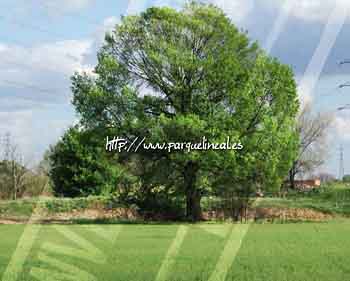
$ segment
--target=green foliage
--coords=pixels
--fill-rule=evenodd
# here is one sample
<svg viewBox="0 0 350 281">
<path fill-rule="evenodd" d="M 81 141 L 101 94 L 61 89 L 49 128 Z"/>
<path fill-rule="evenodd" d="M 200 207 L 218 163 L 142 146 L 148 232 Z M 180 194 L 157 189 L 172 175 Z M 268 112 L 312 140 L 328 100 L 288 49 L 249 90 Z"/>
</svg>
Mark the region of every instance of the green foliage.
<svg viewBox="0 0 350 281">
<path fill-rule="evenodd" d="M 305 192 L 292 191 L 287 194 L 286 198 L 276 198 L 272 197 L 268 198 L 263 198 L 259 203 L 259 207 L 275 207 L 300 208 L 304 208 L 313 209 L 319 211 L 336 215 L 349 216 L 350 214 L 350 190 L 348 187 L 344 187 L 344 183 L 342 186 L 332 184 L 330 185 L 325 185 L 320 188 L 315 189 Z"/>
<path fill-rule="evenodd" d="M 87 196 L 89 197 L 71 198 L 51 198 L 29 199 L 19 199 L 15 201 L 0 201 L 0 218 L 9 219 L 14 219 L 18 220 L 23 219 L 28 219 L 32 214 L 35 207 L 39 207 L 40 211 L 45 219 L 45 214 L 69 213 L 75 211 L 79 211 L 88 209 L 101 210 L 107 210 L 120 207 L 124 208 L 126 206 L 124 204 L 118 201 L 115 197 L 109 196 Z"/>
<path fill-rule="evenodd" d="M 123 206 L 119 203 L 112 197 L 100 196 L 87 196 L 89 197 L 73 198 L 69 198 L 51 199 L 40 201 L 40 206 L 42 210 L 52 214 L 63 212 L 70 212 L 79 210 L 92 209 L 109 209 Z"/>
<path fill-rule="evenodd" d="M 350 175 L 344 175 L 343 180 L 343 182 L 350 183 Z"/>
<path fill-rule="evenodd" d="M 185 204 L 182 196 L 174 196 L 174 194 L 164 186 L 159 187 L 149 188 L 145 188 L 137 192 L 136 196 L 131 199 L 128 203 L 134 204 L 138 206 L 140 214 L 146 219 L 155 219 L 159 218 L 165 220 L 181 220 L 185 218 L 184 207 Z"/>
<path fill-rule="evenodd" d="M 145 138 L 149 142 L 185 142 L 200 143 L 204 135 L 211 143 L 226 142 L 227 138 L 243 144 L 244 149 L 240 151 L 177 151 L 173 152 L 140 150 L 137 155 L 138 162 L 143 163 L 142 168 L 137 169 L 142 188 L 151 189 L 160 185 L 174 192 L 174 196 L 186 196 L 187 216 L 197 220 L 200 216 L 200 202 L 202 194 L 209 192 L 221 195 L 231 194 L 248 196 L 257 188 L 278 190 L 291 165 L 297 150 L 298 139 L 293 130 L 295 116 L 298 110 L 296 87 L 292 70 L 264 54 L 257 44 L 250 41 L 246 33 L 240 32 L 223 13 L 220 9 L 210 5 L 191 3 L 179 11 L 169 8 L 149 8 L 140 15 L 125 17 L 112 33 L 107 35 L 105 44 L 99 53 L 95 77 L 77 74 L 73 77 L 73 103 L 81 118 L 82 124 L 87 128 L 108 128 L 114 134 L 131 140 L 135 137 Z M 133 159 L 130 153 L 120 156 L 125 161 Z M 148 93 L 141 93 L 141 89 L 147 87 Z"/>
<path fill-rule="evenodd" d="M 109 194 L 117 191 L 117 185 L 124 183 L 124 174 L 123 169 L 117 163 L 113 164 L 113 160 L 106 154 L 103 140 L 100 136 L 97 131 L 88 130 L 82 131 L 77 127 L 69 129 L 62 138 L 51 151 L 50 158 L 51 164 L 50 175 L 53 182 L 53 189 L 56 196 L 77 197 L 81 196 Z"/>
<path fill-rule="evenodd" d="M 23 200 L 19 199 L 18 201 L 1 201 L 0 204 L 0 218 L 7 218 L 24 219 L 28 219 L 31 215 L 33 211 L 35 202 L 32 200 Z"/>
</svg>

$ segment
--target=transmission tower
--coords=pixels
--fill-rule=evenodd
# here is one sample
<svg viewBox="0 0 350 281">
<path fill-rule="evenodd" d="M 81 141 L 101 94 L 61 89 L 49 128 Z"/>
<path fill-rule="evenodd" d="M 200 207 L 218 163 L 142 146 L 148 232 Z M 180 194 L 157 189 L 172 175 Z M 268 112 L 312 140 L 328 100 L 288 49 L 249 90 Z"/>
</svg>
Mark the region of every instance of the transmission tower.
<svg viewBox="0 0 350 281">
<path fill-rule="evenodd" d="M 341 145 L 339 150 L 340 154 L 339 170 L 339 180 L 342 180 L 344 176 L 344 150 L 342 145 Z"/>
</svg>

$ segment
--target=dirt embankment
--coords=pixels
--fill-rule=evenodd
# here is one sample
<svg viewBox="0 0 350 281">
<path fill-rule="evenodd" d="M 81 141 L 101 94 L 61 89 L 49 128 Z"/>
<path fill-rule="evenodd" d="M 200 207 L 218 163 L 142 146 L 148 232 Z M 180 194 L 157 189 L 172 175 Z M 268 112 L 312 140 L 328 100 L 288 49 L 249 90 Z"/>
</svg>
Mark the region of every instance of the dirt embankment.
<svg viewBox="0 0 350 281">
<path fill-rule="evenodd" d="M 294 220 L 299 220 L 318 221 L 322 221 L 332 219 L 333 217 L 332 215 L 311 209 L 295 208 L 256 208 L 254 215 L 257 219 L 263 218 L 261 219 L 271 219 Z"/>
<path fill-rule="evenodd" d="M 94 209 L 74 210 L 71 212 L 64 212 L 52 214 L 42 214 L 42 220 L 53 221 L 64 221 L 85 220 L 107 220 L 111 219 L 116 220 L 128 220 L 133 221 L 141 218 L 140 217 L 136 210 L 124 208 L 116 208 L 114 209 Z"/>
<path fill-rule="evenodd" d="M 311 209 L 299 208 L 285 208 L 269 207 L 271 208 L 263 207 L 256 207 L 248 210 L 247 217 L 249 220 L 260 221 L 258 220 L 273 221 L 324 221 L 332 219 L 333 217 L 332 215 Z M 221 211 L 218 212 L 213 211 L 209 212 L 204 212 L 204 219 L 209 220 L 226 220 L 230 216 Z"/>
<path fill-rule="evenodd" d="M 45 212 L 41 211 L 35 215 L 35 219 L 31 218 L 15 217 L 16 216 L 3 217 L 3 219 L 0 215 L 0 224 L 16 224 L 39 223 L 72 223 L 80 220 L 91 221 L 107 220 L 124 221 L 133 221 L 141 219 L 137 212 L 133 209 L 121 208 L 108 209 L 94 208 L 85 209 L 75 210 L 68 212 L 61 212 L 53 213 Z"/>
<path fill-rule="evenodd" d="M 35 220 L 25 220 L 22 218 L 11 217 L 13 218 L 0 218 L 0 224 L 21 224 L 30 222 L 39 223 L 73 223 L 80 220 L 93 222 L 96 221 L 147 221 L 163 221 L 162 216 L 144 217 L 139 214 L 134 209 L 120 208 L 115 208 L 113 209 L 92 209 L 74 210 L 70 212 L 46 213 L 37 214 Z M 268 222 L 279 221 L 326 221 L 332 219 L 332 215 L 309 209 L 283 208 L 275 208 L 259 207 L 250 209 L 247 216 L 249 220 L 259 221 L 263 220 Z M 230 218 L 230 216 L 221 211 L 213 211 L 209 212 L 203 212 L 203 220 L 226 220 Z"/>
</svg>

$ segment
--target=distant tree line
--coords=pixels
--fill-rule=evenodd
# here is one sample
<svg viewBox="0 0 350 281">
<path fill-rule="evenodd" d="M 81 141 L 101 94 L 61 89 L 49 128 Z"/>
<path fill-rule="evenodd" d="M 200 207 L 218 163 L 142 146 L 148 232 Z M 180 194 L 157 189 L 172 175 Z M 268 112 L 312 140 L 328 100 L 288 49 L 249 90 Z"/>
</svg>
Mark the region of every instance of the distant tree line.
<svg viewBox="0 0 350 281">
<path fill-rule="evenodd" d="M 48 172 L 43 165 L 44 161 L 43 161 L 36 167 L 28 168 L 29 163 L 24 160 L 24 157 L 19 147 L 10 133 L 0 136 L 1 143 L 0 156 L 0 199 L 16 200 L 25 196 L 31 197 L 40 195 L 44 192 L 49 192 L 49 181 Z"/>
</svg>

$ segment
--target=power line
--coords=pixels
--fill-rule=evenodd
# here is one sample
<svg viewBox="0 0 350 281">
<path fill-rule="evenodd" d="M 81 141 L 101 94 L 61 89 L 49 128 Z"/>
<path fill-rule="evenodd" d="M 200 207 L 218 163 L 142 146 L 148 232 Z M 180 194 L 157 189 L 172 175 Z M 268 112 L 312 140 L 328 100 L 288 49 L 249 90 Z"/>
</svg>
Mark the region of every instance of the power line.
<svg viewBox="0 0 350 281">
<path fill-rule="evenodd" d="M 345 82 L 347 83 L 340 84 L 338 87 L 341 89 L 346 87 L 350 87 L 350 82 Z"/>
<path fill-rule="evenodd" d="M 337 111 L 349 110 L 350 108 L 350 104 L 347 104 L 343 106 L 337 108 Z"/>
<path fill-rule="evenodd" d="M 346 64 L 350 64 L 350 60 L 345 60 L 341 61 L 338 63 L 340 67 L 341 66 Z"/>
</svg>

